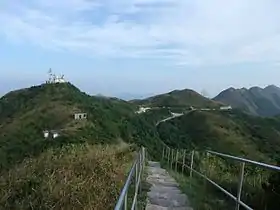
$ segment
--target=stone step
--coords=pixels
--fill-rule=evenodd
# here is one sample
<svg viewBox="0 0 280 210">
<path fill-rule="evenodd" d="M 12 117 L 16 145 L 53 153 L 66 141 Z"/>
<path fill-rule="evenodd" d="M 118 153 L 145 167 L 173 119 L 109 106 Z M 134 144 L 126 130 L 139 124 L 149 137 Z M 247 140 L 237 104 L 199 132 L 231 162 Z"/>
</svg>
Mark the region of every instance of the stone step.
<svg viewBox="0 0 280 210">
<path fill-rule="evenodd" d="M 148 194 L 149 200 L 151 204 L 159 205 L 165 207 L 178 207 L 185 206 L 188 202 L 187 196 L 183 194 L 174 194 L 169 192 L 161 193 L 152 192 L 148 192 Z"/>
<path fill-rule="evenodd" d="M 160 163 L 159 162 L 149 161 L 149 166 L 154 167 L 160 168 Z"/>
<path fill-rule="evenodd" d="M 163 192 L 168 191 L 172 191 L 174 193 L 181 193 L 181 189 L 180 191 L 177 187 L 168 186 L 156 185 L 152 186 L 151 185 L 150 191 Z"/>
</svg>

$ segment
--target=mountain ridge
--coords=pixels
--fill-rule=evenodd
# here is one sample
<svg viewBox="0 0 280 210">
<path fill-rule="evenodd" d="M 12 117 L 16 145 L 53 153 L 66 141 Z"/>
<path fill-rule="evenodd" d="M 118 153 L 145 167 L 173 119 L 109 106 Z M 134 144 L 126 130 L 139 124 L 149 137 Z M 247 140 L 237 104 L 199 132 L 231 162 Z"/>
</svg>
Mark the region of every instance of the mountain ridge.
<svg viewBox="0 0 280 210">
<path fill-rule="evenodd" d="M 230 105 L 234 108 L 238 108 L 243 110 L 250 114 L 267 117 L 275 116 L 280 114 L 280 88 L 274 85 L 270 85 L 263 88 L 256 86 L 249 88 L 250 89 L 244 88 L 240 88 L 238 89 L 231 87 L 223 91 L 213 98 L 213 100 L 221 102 Z"/>
<path fill-rule="evenodd" d="M 181 90 L 175 90 L 157 95 L 153 96 L 143 99 L 130 100 L 129 102 L 139 105 L 145 106 L 164 107 L 180 107 L 184 108 L 194 106 L 194 107 L 207 108 L 213 108 L 222 105 L 222 103 L 214 101 L 210 99 L 205 97 L 193 90 L 189 89 L 183 89 Z"/>
</svg>

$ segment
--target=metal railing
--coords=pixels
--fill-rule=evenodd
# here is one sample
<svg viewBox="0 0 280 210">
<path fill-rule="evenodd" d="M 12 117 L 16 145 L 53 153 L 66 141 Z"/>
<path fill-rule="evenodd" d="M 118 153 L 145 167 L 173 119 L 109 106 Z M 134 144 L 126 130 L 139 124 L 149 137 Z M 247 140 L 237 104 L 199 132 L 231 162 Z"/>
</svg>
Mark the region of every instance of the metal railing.
<svg viewBox="0 0 280 210">
<path fill-rule="evenodd" d="M 236 196 L 232 194 L 221 186 L 212 180 L 204 174 L 194 169 L 194 157 L 195 151 L 190 152 L 190 166 L 186 164 L 185 159 L 186 161 L 186 150 L 173 149 L 169 147 L 165 146 L 163 148 L 162 154 L 162 158 L 163 160 L 167 160 L 168 165 L 176 171 L 178 171 L 178 164 L 180 164 L 182 168 L 182 173 L 184 173 L 184 168 L 188 168 L 189 170 L 189 174 L 191 180 L 192 178 L 193 172 L 206 180 L 225 194 L 229 197 L 234 200 L 236 205 L 234 209 L 239 210 L 241 206 L 248 210 L 252 210 L 254 209 L 249 206 L 241 201 L 242 189 L 244 177 L 245 163 L 250 164 L 268 169 L 269 169 L 280 172 L 280 167 L 259 162 L 247 159 L 216 152 L 212 151 L 206 151 L 207 154 L 210 155 L 209 154 L 240 162 L 240 172 L 238 180 L 237 192 Z M 182 162 L 178 160 L 179 155 L 182 159 Z"/>
<path fill-rule="evenodd" d="M 145 164 L 145 149 L 143 146 L 138 153 L 136 159 L 133 164 L 131 168 L 125 183 L 123 187 L 120 195 L 116 205 L 114 209 L 117 210 L 137 209 L 137 204 L 139 191 L 141 190 L 141 182 Z M 129 188 L 133 186 L 134 188 L 134 192 L 130 195 L 133 196 L 130 207 L 129 206 L 130 203 L 128 198 L 129 194 Z"/>
</svg>

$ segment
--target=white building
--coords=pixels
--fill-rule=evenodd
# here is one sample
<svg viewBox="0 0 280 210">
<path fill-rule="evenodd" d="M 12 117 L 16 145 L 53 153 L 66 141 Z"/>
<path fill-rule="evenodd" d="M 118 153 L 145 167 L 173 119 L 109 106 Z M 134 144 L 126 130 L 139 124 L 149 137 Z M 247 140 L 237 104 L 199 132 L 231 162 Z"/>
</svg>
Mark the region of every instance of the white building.
<svg viewBox="0 0 280 210">
<path fill-rule="evenodd" d="M 55 75 L 54 82 L 55 83 L 66 83 L 66 80 L 64 79 L 64 75 L 60 76 L 62 77 L 56 76 Z"/>
<path fill-rule="evenodd" d="M 59 137 L 59 133 L 55 131 L 52 133 L 53 135 L 54 140 L 55 138 Z"/>
<path fill-rule="evenodd" d="M 45 130 L 44 132 L 43 130 L 43 134 L 44 138 L 48 138 L 49 136 L 49 131 Z"/>
<path fill-rule="evenodd" d="M 75 113 L 74 116 L 75 121 L 76 120 L 87 119 L 87 113 Z"/>
<path fill-rule="evenodd" d="M 176 113 L 170 112 L 173 117 L 178 117 L 183 115 L 183 113 Z"/>
<path fill-rule="evenodd" d="M 221 109 L 219 110 L 231 110 L 233 108 L 230 106 L 224 106 L 219 108 Z"/>
<path fill-rule="evenodd" d="M 43 133 L 43 135 L 45 139 L 52 138 L 54 139 L 60 136 L 59 132 L 55 130 L 47 131 L 49 130 L 44 130 Z"/>
<path fill-rule="evenodd" d="M 144 113 L 152 108 L 148 107 L 140 107 L 138 111 L 135 112 L 139 114 L 141 113 Z"/>
</svg>

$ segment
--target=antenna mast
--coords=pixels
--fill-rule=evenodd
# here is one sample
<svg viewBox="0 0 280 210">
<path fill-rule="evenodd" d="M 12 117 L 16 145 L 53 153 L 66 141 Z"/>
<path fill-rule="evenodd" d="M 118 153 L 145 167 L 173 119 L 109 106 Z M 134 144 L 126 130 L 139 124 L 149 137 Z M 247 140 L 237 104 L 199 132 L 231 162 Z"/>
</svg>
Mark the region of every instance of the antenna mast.
<svg viewBox="0 0 280 210">
<path fill-rule="evenodd" d="M 52 69 L 50 68 L 48 71 L 49 77 L 47 81 L 45 82 L 48 83 L 66 83 L 66 80 L 64 79 L 64 75 L 63 75 L 60 77 L 54 73 L 52 73 Z"/>
</svg>

